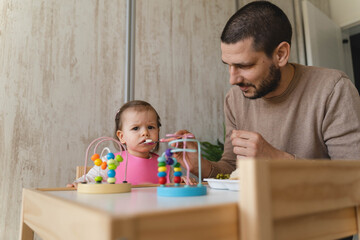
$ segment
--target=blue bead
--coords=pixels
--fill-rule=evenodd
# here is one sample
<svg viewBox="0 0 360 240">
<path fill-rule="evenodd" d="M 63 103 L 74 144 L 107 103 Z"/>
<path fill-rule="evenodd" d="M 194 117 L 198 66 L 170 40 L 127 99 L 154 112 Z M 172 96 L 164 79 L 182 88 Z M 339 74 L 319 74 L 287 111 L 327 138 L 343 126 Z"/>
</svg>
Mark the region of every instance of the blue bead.
<svg viewBox="0 0 360 240">
<path fill-rule="evenodd" d="M 182 172 L 174 172 L 174 176 L 179 177 L 183 176 L 182 175 Z"/>
<path fill-rule="evenodd" d="M 166 160 L 167 159 L 163 156 L 159 156 L 161 157 L 158 157 L 157 161 L 158 159 L 158 162 L 165 162 Z"/>
<path fill-rule="evenodd" d="M 173 158 L 169 157 L 166 161 L 166 164 L 169 165 L 173 165 L 174 161 Z"/>
<path fill-rule="evenodd" d="M 170 148 L 168 148 L 168 150 L 167 148 L 165 152 L 166 156 L 170 157 L 174 154 L 172 153 Z"/>
<path fill-rule="evenodd" d="M 115 177 L 116 173 L 115 170 L 109 170 L 107 173 L 108 177 Z"/>
<path fill-rule="evenodd" d="M 110 152 L 110 154 L 109 152 L 106 156 L 108 160 L 116 158 L 115 157 L 115 155 L 114 154 Z"/>
<path fill-rule="evenodd" d="M 165 177 L 166 176 L 166 172 L 158 172 L 157 176 L 160 177 Z"/>
</svg>

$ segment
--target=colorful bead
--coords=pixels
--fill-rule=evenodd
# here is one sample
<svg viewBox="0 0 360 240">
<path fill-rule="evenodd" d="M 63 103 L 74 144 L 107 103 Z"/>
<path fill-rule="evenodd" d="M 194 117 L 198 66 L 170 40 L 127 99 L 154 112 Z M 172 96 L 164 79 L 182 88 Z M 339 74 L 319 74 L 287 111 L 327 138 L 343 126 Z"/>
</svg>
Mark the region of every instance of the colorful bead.
<svg viewBox="0 0 360 240">
<path fill-rule="evenodd" d="M 180 183 L 181 181 L 181 177 L 174 177 L 174 183 Z"/>
<path fill-rule="evenodd" d="M 170 148 L 168 148 L 168 150 L 167 148 L 165 152 L 166 156 L 170 157 L 174 154 L 172 153 Z"/>
<path fill-rule="evenodd" d="M 95 160 L 100 158 L 99 154 L 94 154 L 93 156 L 92 154 L 91 160 L 94 161 L 95 161 Z"/>
<path fill-rule="evenodd" d="M 180 163 L 177 163 L 173 166 L 176 167 L 180 167 Z"/>
<path fill-rule="evenodd" d="M 107 162 L 102 162 L 101 167 L 102 170 L 105 170 L 107 167 Z"/>
<path fill-rule="evenodd" d="M 178 172 L 174 172 L 174 176 L 177 177 L 181 177 L 182 176 L 182 172 L 180 171 L 176 171 Z"/>
<path fill-rule="evenodd" d="M 99 158 L 95 160 L 94 163 L 96 166 L 100 166 L 102 164 L 102 160 Z"/>
<path fill-rule="evenodd" d="M 164 162 L 159 162 L 158 165 L 158 167 L 166 166 L 166 163 Z"/>
<path fill-rule="evenodd" d="M 109 170 L 107 173 L 108 177 L 110 178 L 114 178 L 116 174 L 117 173 L 113 170 Z"/>
<path fill-rule="evenodd" d="M 108 165 L 113 164 L 115 164 L 115 160 L 113 159 L 111 159 L 107 161 L 107 163 Z"/>
<path fill-rule="evenodd" d="M 158 175 L 156 176 L 161 177 L 166 177 L 166 172 L 158 172 Z"/>
<path fill-rule="evenodd" d="M 166 178 L 164 177 L 160 177 L 159 180 L 159 184 L 165 184 L 166 182 Z"/>
<path fill-rule="evenodd" d="M 121 155 L 117 155 L 115 158 L 116 161 L 121 162 L 123 161 L 123 159 Z"/>
<path fill-rule="evenodd" d="M 113 184 L 116 182 L 116 178 L 112 177 L 109 177 L 107 180 L 108 183 Z"/>
<path fill-rule="evenodd" d="M 181 168 L 179 167 L 175 167 L 174 170 L 175 172 L 179 172 L 180 171 L 181 173 Z"/>
<path fill-rule="evenodd" d="M 108 169 L 113 170 L 114 170 L 118 167 L 114 164 L 108 164 Z"/>
<path fill-rule="evenodd" d="M 106 156 L 108 160 L 116 158 L 115 157 L 115 155 L 114 154 L 110 152 L 110 154 L 109 152 Z"/>
<path fill-rule="evenodd" d="M 158 162 L 165 162 L 166 160 L 167 159 L 163 156 L 159 156 L 161 157 L 158 157 L 157 161 L 158 159 Z"/>
<path fill-rule="evenodd" d="M 101 182 L 103 178 L 100 176 L 96 176 L 94 180 L 97 182 Z"/>
<path fill-rule="evenodd" d="M 173 165 L 174 161 L 173 158 L 169 157 L 166 161 L 166 164 L 169 165 Z"/>
<path fill-rule="evenodd" d="M 166 172 L 167 168 L 165 167 L 159 167 L 158 170 L 158 172 Z"/>
</svg>

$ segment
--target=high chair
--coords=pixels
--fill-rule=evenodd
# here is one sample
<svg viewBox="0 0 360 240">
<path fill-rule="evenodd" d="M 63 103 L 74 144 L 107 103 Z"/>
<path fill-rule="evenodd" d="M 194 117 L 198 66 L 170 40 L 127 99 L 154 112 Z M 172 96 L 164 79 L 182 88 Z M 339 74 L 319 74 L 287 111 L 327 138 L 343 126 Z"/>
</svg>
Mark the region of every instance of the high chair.
<svg viewBox="0 0 360 240">
<path fill-rule="evenodd" d="M 76 169 L 76 179 L 77 179 L 83 176 L 84 174 L 84 166 L 77 166 Z M 87 166 L 87 167 L 86 173 L 90 172 L 89 171 L 92 167 L 93 166 Z"/>
</svg>

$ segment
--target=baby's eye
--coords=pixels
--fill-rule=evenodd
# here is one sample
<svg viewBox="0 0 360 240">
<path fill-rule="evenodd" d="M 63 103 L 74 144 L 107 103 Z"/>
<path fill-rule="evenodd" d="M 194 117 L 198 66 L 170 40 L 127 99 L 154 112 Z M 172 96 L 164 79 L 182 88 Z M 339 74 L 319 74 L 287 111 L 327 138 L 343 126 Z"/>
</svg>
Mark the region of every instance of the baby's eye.
<svg viewBox="0 0 360 240">
<path fill-rule="evenodd" d="M 155 129 L 155 127 L 153 126 L 148 126 L 148 129 Z"/>
<path fill-rule="evenodd" d="M 139 129 L 139 127 L 134 127 L 130 130 L 135 130 L 135 131 Z"/>
</svg>

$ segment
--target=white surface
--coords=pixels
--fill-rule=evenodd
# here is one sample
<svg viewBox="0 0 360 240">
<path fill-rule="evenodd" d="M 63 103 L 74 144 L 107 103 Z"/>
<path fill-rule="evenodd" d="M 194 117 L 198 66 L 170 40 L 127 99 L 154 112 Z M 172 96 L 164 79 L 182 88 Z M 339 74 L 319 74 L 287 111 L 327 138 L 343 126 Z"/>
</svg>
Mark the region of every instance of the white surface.
<svg viewBox="0 0 360 240">
<path fill-rule="evenodd" d="M 340 26 L 342 27 L 350 25 L 360 21 L 360 0 L 329 0 L 331 15 L 332 19 Z"/>
<path fill-rule="evenodd" d="M 208 187 L 207 191 L 207 195 L 195 197 L 157 197 L 156 187 L 149 187 L 147 188 L 133 188 L 130 193 L 112 194 L 83 194 L 76 191 L 50 191 L 45 193 L 48 194 L 89 206 L 108 212 L 115 215 L 119 215 L 123 216 L 136 214 L 162 211 L 169 210 L 177 210 L 180 208 L 204 207 L 229 203 L 236 203 L 239 197 L 239 193 L 234 191 L 220 190 L 212 189 Z"/>
<path fill-rule="evenodd" d="M 220 179 L 207 178 L 208 179 L 204 179 L 204 181 L 207 181 L 210 187 L 214 189 L 218 189 L 235 191 L 239 191 L 239 180 Z"/>
<path fill-rule="evenodd" d="M 345 71 L 344 66 L 344 60 L 342 42 L 341 34 L 341 30 L 339 26 L 313 5 L 308 1 L 303 1 L 303 6 L 304 28 L 306 48 L 307 61 L 307 65 L 324 67 L 342 70 Z"/>
</svg>

